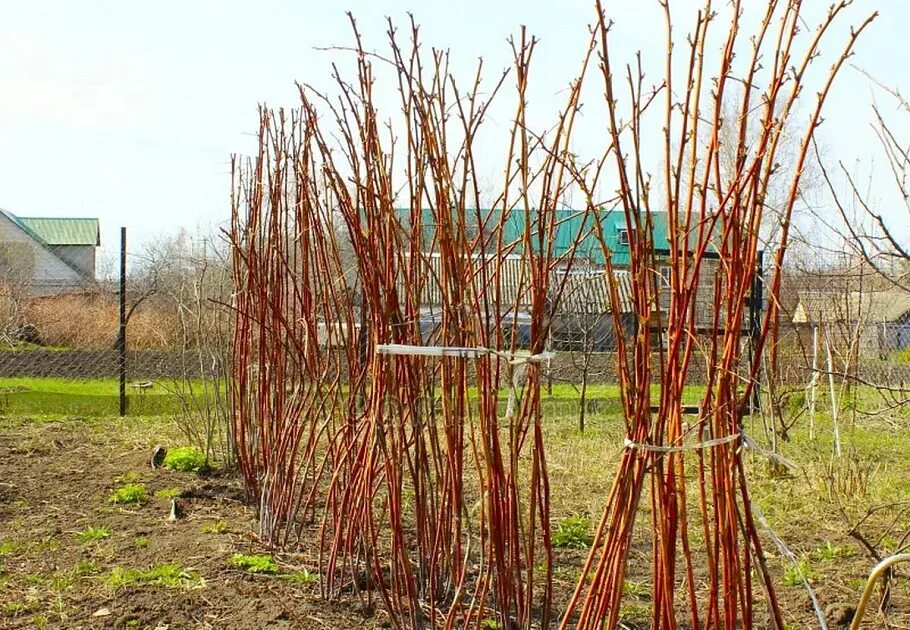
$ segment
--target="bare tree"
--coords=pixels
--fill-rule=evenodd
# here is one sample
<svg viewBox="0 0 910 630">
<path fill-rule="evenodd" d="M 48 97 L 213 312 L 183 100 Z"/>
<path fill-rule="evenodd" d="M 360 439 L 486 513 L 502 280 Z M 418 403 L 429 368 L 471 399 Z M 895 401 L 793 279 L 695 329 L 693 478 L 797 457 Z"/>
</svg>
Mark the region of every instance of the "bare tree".
<svg viewBox="0 0 910 630">
<path fill-rule="evenodd" d="M 177 355 L 177 372 L 162 373 L 159 385 L 180 399 L 181 411 L 172 418 L 190 443 L 199 447 L 208 459 L 216 459 L 229 464 L 233 457 L 229 426 L 230 392 L 229 370 L 232 315 L 229 308 L 232 287 L 227 245 L 223 237 L 181 230 L 176 233 L 162 236 L 146 245 L 140 253 L 134 256 L 135 263 L 130 276 L 131 296 L 127 319 L 142 309 L 153 311 L 160 324 L 163 344 Z"/>
<path fill-rule="evenodd" d="M 900 227 L 910 225 L 910 143 L 899 136 L 893 121 L 888 119 L 879 105 L 873 102 L 872 108 L 873 118 L 872 129 L 878 140 L 888 173 L 895 191 L 895 205 L 891 207 L 891 216 L 887 217 L 873 203 L 868 192 L 863 190 L 854 173 L 839 161 L 837 167 L 847 184 L 847 195 L 839 192 L 830 169 L 821 164 L 822 174 L 848 237 L 845 242 L 872 269 L 893 286 L 910 291 L 910 247 L 907 243 L 907 235 L 899 232 Z M 910 118 L 910 105 L 897 89 L 887 87 L 870 77 L 874 84 L 896 103 L 898 113 Z"/>
<path fill-rule="evenodd" d="M 584 261 L 576 261 L 575 266 L 568 274 L 562 298 L 556 308 L 555 334 L 562 349 L 568 349 L 574 371 L 569 381 L 579 394 L 578 425 L 580 431 L 584 433 L 588 408 L 588 387 L 592 379 L 604 376 L 603 368 L 598 369 L 597 356 L 611 346 L 611 340 L 614 336 L 613 321 L 610 311 L 607 291 L 608 281 L 602 268 L 592 264 L 586 265 Z"/>
</svg>

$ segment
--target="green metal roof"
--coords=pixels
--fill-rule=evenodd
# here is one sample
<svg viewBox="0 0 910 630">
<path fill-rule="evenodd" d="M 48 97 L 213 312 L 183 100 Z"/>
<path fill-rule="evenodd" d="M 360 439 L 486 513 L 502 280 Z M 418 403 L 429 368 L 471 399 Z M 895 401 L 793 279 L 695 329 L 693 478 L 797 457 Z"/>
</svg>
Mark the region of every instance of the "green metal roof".
<svg viewBox="0 0 910 630">
<path fill-rule="evenodd" d="M 595 232 L 595 217 L 581 210 L 561 208 L 556 210 L 557 227 L 554 235 L 553 252 L 558 256 L 565 254 L 576 246 L 576 256 L 588 259 L 597 264 L 604 264 L 604 250 Z M 597 215 L 601 225 L 605 243 L 609 249 L 612 263 L 618 267 L 630 266 L 630 248 L 628 242 L 621 239 L 619 234 L 626 229 L 626 216 L 620 208 L 602 210 Z M 516 208 L 509 211 L 503 226 L 503 237 L 505 242 L 520 242 L 524 232 L 526 217 L 523 209 Z M 654 248 L 661 249 L 669 247 L 667 212 L 655 211 L 651 213 Z M 424 207 L 421 214 L 427 241 L 432 240 L 435 227 L 433 211 Z M 480 208 L 481 220 L 496 223 L 499 217 L 500 209 Z M 408 209 L 398 209 L 400 215 L 407 220 Z"/>
<path fill-rule="evenodd" d="M 18 217 L 20 222 L 47 244 L 52 246 L 65 245 L 77 245 L 100 246 L 99 220 L 94 218 L 56 218 Z"/>
</svg>

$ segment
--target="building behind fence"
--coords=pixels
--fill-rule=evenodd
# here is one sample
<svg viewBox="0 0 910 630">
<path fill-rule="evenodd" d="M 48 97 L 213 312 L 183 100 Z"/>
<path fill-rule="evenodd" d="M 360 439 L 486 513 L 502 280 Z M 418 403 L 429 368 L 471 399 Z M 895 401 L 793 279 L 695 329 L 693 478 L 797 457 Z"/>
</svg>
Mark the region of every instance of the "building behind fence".
<svg viewBox="0 0 910 630">
<path fill-rule="evenodd" d="M 88 381 L 113 381 L 118 376 L 118 295 L 116 282 L 95 276 L 95 253 L 101 239 L 96 219 L 27 219 L 1 211 L 0 224 L 0 394 L 14 398 L 35 385 L 29 379 L 42 379 L 42 388 L 95 391 Z M 128 288 L 127 362 L 128 390 L 135 411 L 157 392 L 170 391 L 204 379 L 226 379 L 230 340 L 230 269 L 213 240 L 183 240 L 144 261 L 138 253 Z M 910 292 L 895 284 L 845 282 L 841 277 L 814 279 L 809 285 L 794 283 L 793 296 L 782 313 L 776 378 L 795 387 L 828 370 L 867 383 L 910 388 Z M 641 323 L 633 307 L 627 272 L 619 264 L 611 279 L 600 261 L 580 257 L 572 267 L 554 271 L 567 276 L 564 291 L 553 303 L 551 348 L 557 356 L 546 365 L 551 382 L 616 382 L 616 324 L 631 333 Z M 705 268 L 695 313 L 702 334 L 710 334 L 713 268 Z M 432 276 L 427 282 L 420 323 L 430 343 L 439 307 Z M 506 293 L 528 278 L 521 255 L 513 254 L 503 259 L 503 280 Z M 530 315 L 518 309 L 512 320 L 519 343 L 530 336 Z M 103 389 L 101 411 L 114 414 L 117 408 L 115 389 Z M 658 281 L 667 284 L 669 263 L 657 265 Z M 611 282 L 617 288 L 619 310 L 614 314 L 610 296 Z M 691 382 L 699 381 L 699 360 L 693 362 Z M 433 271 L 435 254 L 426 253 Z M 616 243 L 623 241 L 617 225 Z"/>
<path fill-rule="evenodd" d="M 4 404 L 9 412 L 28 413 L 28 404 L 16 405 L 17 400 L 29 401 L 36 413 L 54 411 L 50 401 L 67 399 L 63 394 L 87 398 L 71 410 L 76 414 L 117 414 L 119 406 L 117 380 L 121 361 L 118 347 L 120 314 L 117 279 L 96 277 L 96 251 L 101 242 L 97 219 L 27 219 L 0 211 L 0 412 Z M 156 395 L 167 393 L 171 399 L 204 381 L 226 380 L 230 337 L 230 269 L 212 241 L 174 237 L 165 247 L 130 254 L 131 263 L 127 286 L 127 392 L 133 412 L 145 411 Z M 180 414 L 183 404 L 178 399 L 169 409 Z"/>
</svg>

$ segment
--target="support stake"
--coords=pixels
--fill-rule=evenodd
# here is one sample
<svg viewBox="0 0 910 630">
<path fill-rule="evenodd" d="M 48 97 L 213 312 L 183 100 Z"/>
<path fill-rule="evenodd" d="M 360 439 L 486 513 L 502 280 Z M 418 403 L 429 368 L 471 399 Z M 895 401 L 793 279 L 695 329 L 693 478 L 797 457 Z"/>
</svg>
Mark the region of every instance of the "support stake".
<svg viewBox="0 0 910 630">
<path fill-rule="evenodd" d="M 126 380 L 127 367 L 126 342 L 126 262 L 126 254 L 127 250 L 126 241 L 126 227 L 121 227 L 120 268 L 119 295 L 119 331 L 117 347 L 118 351 L 119 395 L 119 415 L 123 418 L 127 413 Z"/>
</svg>

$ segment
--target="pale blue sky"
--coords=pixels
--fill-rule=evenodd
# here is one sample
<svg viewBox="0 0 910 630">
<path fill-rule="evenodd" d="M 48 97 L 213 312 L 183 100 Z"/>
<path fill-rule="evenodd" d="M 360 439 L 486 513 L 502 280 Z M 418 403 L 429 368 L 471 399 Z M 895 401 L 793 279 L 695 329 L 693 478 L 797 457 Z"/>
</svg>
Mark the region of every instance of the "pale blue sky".
<svg viewBox="0 0 910 630">
<path fill-rule="evenodd" d="M 314 47 L 351 43 L 345 9 L 354 12 L 371 48 L 383 48 L 386 14 L 406 28 L 406 10 L 414 12 L 423 29 L 425 43 L 452 50 L 457 70 L 468 71 L 477 57 L 484 56 L 490 72 L 509 63 L 506 39 L 521 23 L 541 39 L 533 72 L 538 73 L 533 98 L 547 110 L 555 110 L 562 100 L 559 93 L 577 69 L 592 11 L 589 1 L 463 1 L 455 3 L 349 0 L 343 2 L 178 0 L 135 1 L 114 0 L 0 1 L 0 206 L 21 215 L 96 216 L 101 218 L 105 250 L 115 245 L 117 228 L 126 224 L 137 242 L 166 231 L 220 222 L 228 215 L 228 155 L 251 150 L 257 104 L 296 105 L 295 79 L 326 86 L 332 53 L 317 51 Z M 851 61 L 909 94 L 910 45 L 910 3 L 906 0 L 856 0 L 843 27 L 877 8 L 881 15 Z M 866 77 L 848 67 L 837 84 L 819 137 L 832 157 L 867 169 L 878 150 L 870 131 L 872 89 Z M 662 47 L 663 28 L 655 0 L 615 0 L 607 3 L 617 24 L 616 37 L 630 54 L 637 48 Z M 673 0 L 674 11 L 688 20 L 691 8 L 702 2 Z M 830 0 L 806 0 L 814 11 L 827 7 Z M 826 52 L 842 45 L 843 37 L 830 40 Z"/>
</svg>

